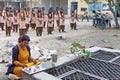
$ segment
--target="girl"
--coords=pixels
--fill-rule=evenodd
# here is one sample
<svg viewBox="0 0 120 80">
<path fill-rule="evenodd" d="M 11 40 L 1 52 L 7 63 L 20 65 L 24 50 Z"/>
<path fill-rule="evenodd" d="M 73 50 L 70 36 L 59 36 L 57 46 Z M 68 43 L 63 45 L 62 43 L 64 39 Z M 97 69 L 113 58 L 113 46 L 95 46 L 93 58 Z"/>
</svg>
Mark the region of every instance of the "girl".
<svg viewBox="0 0 120 80">
<path fill-rule="evenodd" d="M 16 10 L 17 9 L 14 9 L 13 20 L 13 32 L 18 32 L 18 15 L 17 17 L 18 14 Z"/>
<path fill-rule="evenodd" d="M 74 14 L 74 12 L 72 11 L 70 19 L 70 22 L 71 30 L 74 30 L 72 29 L 76 30 L 76 20 Z"/>
<path fill-rule="evenodd" d="M 30 23 L 30 18 L 28 14 L 26 16 L 26 31 L 30 30 L 29 29 Z"/>
<path fill-rule="evenodd" d="M 44 19 L 40 12 L 37 13 L 36 22 L 36 34 L 37 36 L 41 36 L 43 31 L 44 21 Z"/>
<path fill-rule="evenodd" d="M 0 12 L 0 26 L 2 30 L 3 32 L 4 30 L 4 17 L 2 13 L 3 13 L 1 9 Z"/>
<path fill-rule="evenodd" d="M 52 34 L 53 28 L 53 22 L 52 13 L 48 13 L 48 17 L 47 28 L 48 34 Z"/>
<path fill-rule="evenodd" d="M 10 10 L 9 10 L 7 11 L 6 12 L 6 36 L 11 36 L 11 32 L 12 24 L 12 20 L 10 12 Z"/>
<path fill-rule="evenodd" d="M 60 21 L 60 12 L 59 8 L 57 9 L 56 10 L 56 19 L 57 27 L 59 27 Z"/>
<path fill-rule="evenodd" d="M 60 23 L 59 27 L 59 31 L 60 33 L 62 29 L 62 32 L 65 32 L 65 19 L 64 14 L 65 13 L 61 12 Z"/>
<path fill-rule="evenodd" d="M 34 29 L 35 29 L 36 26 L 35 21 L 35 14 L 34 10 L 32 10 L 31 17 L 30 24 L 33 30 Z"/>
<path fill-rule="evenodd" d="M 25 23 L 26 25 L 26 20 L 25 13 L 23 8 L 22 7 L 19 15 L 19 35 L 21 36 L 25 34 L 26 34 L 27 30 L 26 32 L 26 27 Z"/>
</svg>

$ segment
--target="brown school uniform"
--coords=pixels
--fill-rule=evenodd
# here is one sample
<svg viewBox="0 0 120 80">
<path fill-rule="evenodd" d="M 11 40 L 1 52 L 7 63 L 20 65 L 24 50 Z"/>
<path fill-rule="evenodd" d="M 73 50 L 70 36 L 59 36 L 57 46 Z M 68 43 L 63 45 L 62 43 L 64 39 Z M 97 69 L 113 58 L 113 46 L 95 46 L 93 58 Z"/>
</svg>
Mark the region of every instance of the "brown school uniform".
<svg viewBox="0 0 120 80">
<path fill-rule="evenodd" d="M 53 26 L 52 30 L 54 31 L 54 25 L 55 27 L 54 22 L 55 16 L 54 18 L 54 13 L 52 11 L 52 16 L 53 22 Z"/>
<path fill-rule="evenodd" d="M 30 19 L 29 15 L 26 15 L 26 29 L 28 32 L 30 24 Z"/>
<path fill-rule="evenodd" d="M 61 17 L 60 20 L 59 31 L 60 33 L 62 29 L 62 32 L 65 32 L 65 21 L 64 17 Z"/>
<path fill-rule="evenodd" d="M 52 18 L 48 18 L 47 27 L 48 34 L 52 34 L 53 28 L 53 19 Z"/>
<path fill-rule="evenodd" d="M 57 15 L 57 21 L 56 19 L 57 24 L 58 28 L 60 24 L 60 15 Z"/>
<path fill-rule="evenodd" d="M 26 23 L 25 14 L 24 13 L 20 13 L 19 16 L 19 35 L 21 36 L 25 34 L 26 34 L 27 30 L 26 32 Z"/>
<path fill-rule="evenodd" d="M 11 33 L 12 23 L 11 19 L 12 20 L 11 16 L 7 16 L 6 19 L 6 36 L 11 36 Z"/>
<path fill-rule="evenodd" d="M 36 25 L 35 21 L 36 17 L 35 16 L 35 12 L 34 15 L 32 14 L 30 22 L 30 24 L 33 30 L 34 28 L 35 30 Z"/>
<path fill-rule="evenodd" d="M 59 27 L 60 23 L 60 14 L 59 10 L 57 14 L 56 12 L 56 19 L 57 27 Z"/>
<path fill-rule="evenodd" d="M 44 23 L 44 19 L 42 18 L 38 18 L 37 16 L 36 21 L 36 34 L 37 36 L 41 36 L 42 35 Z"/>
<path fill-rule="evenodd" d="M 70 21 L 71 30 L 74 30 L 72 29 L 76 30 L 76 20 L 74 16 L 71 16 Z"/>
<path fill-rule="evenodd" d="M 88 13 L 86 9 L 83 15 L 83 17 L 81 21 L 82 21 L 86 18 L 89 23 L 88 14 Z"/>
<path fill-rule="evenodd" d="M 4 23 L 5 19 L 4 21 L 4 16 L 1 11 L 0 20 L 0 25 L 2 32 L 4 29 Z"/>
<path fill-rule="evenodd" d="M 47 16 L 45 12 L 43 12 L 43 17 L 44 23 L 44 27 L 45 29 L 47 18 Z"/>
<path fill-rule="evenodd" d="M 14 14 L 13 19 L 13 32 L 18 32 L 18 19 L 17 15 L 15 16 Z"/>
</svg>

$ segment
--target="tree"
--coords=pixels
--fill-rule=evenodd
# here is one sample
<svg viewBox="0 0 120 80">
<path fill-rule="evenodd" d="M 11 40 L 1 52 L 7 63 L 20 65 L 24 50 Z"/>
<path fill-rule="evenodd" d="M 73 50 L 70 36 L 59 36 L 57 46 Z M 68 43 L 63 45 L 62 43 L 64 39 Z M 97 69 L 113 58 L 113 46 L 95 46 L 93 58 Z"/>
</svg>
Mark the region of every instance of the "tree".
<svg viewBox="0 0 120 80">
<path fill-rule="evenodd" d="M 116 9 L 117 7 L 118 11 L 120 7 L 117 5 L 116 5 L 117 1 L 118 0 L 105 0 L 109 2 L 108 3 L 111 13 L 112 12 L 115 22 L 116 27 L 117 29 L 120 28 L 120 27 L 116 14 L 115 16 L 115 12 L 112 7 L 114 7 L 114 5 Z M 87 3 L 94 2 L 92 3 L 99 1 L 97 0 L 83 0 Z"/>
<path fill-rule="evenodd" d="M 113 10 L 112 6 L 115 6 L 117 8 L 118 5 L 114 4 L 117 2 L 114 2 L 118 0 L 108 0 L 109 5 L 110 9 L 113 14 L 115 20 L 116 28 L 120 28 L 117 17 L 115 14 L 114 10 Z"/>
</svg>

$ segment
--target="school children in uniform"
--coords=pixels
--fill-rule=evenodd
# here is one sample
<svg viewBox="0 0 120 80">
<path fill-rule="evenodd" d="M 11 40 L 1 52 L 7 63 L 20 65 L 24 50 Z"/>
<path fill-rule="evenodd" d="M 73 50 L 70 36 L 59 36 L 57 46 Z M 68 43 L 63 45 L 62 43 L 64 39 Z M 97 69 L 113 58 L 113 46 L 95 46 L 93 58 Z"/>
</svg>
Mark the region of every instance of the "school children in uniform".
<svg viewBox="0 0 120 80">
<path fill-rule="evenodd" d="M 60 31 L 65 32 L 65 21 L 64 12 L 61 12 L 60 23 L 59 28 L 59 32 L 62 32 Z"/>
<path fill-rule="evenodd" d="M 59 27 L 60 21 L 60 11 L 58 7 L 56 10 L 56 14 L 55 15 L 57 27 Z"/>
<path fill-rule="evenodd" d="M 32 29 L 35 29 L 36 25 L 35 22 L 35 20 L 36 16 L 35 18 L 36 15 L 34 11 L 35 10 L 32 10 L 30 23 Z"/>
<path fill-rule="evenodd" d="M 76 19 L 74 15 L 74 12 L 72 11 L 70 19 L 70 24 L 71 30 L 74 30 L 72 29 L 77 30 L 76 27 Z"/>
<path fill-rule="evenodd" d="M 21 8 L 21 10 L 19 16 L 19 35 L 21 36 L 27 33 L 26 26 L 26 20 L 24 8 Z"/>
<path fill-rule="evenodd" d="M 11 36 L 12 23 L 12 19 L 11 14 L 9 9 L 7 12 L 6 10 L 6 36 Z"/>
<path fill-rule="evenodd" d="M 48 13 L 48 16 L 47 27 L 48 34 L 52 34 L 53 29 L 53 25 L 54 23 L 53 22 L 52 13 Z"/>
<path fill-rule="evenodd" d="M 26 31 L 30 30 L 29 29 L 30 23 L 30 16 L 28 15 L 26 15 Z"/>
<path fill-rule="evenodd" d="M 4 17 L 2 10 L 0 10 L 0 26 L 2 31 L 4 31 L 4 20 L 5 22 Z"/>
<path fill-rule="evenodd" d="M 47 16 L 45 10 L 45 8 L 43 6 L 41 9 L 41 13 L 43 17 L 44 21 L 44 29 L 46 25 L 46 23 L 47 19 L 46 21 Z"/>
<path fill-rule="evenodd" d="M 36 18 L 36 35 L 38 36 L 42 36 L 43 29 L 44 25 L 44 19 L 41 13 L 39 12 L 38 11 Z"/>
<path fill-rule="evenodd" d="M 13 32 L 18 32 L 18 14 L 16 10 L 17 9 L 14 9 L 13 14 Z"/>
<path fill-rule="evenodd" d="M 28 32 L 30 25 L 30 9 L 28 8 L 27 7 L 25 12 L 26 22 L 26 31 Z"/>
</svg>

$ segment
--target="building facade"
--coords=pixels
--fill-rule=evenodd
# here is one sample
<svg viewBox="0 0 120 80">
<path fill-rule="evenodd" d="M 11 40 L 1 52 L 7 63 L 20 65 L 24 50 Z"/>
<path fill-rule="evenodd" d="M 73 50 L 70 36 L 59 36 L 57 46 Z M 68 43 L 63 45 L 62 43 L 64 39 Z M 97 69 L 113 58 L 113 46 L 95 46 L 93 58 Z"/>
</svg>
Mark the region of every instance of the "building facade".
<svg viewBox="0 0 120 80">
<path fill-rule="evenodd" d="M 27 2 L 24 0 L 0 0 L 0 7 L 1 9 L 5 9 L 7 7 L 15 8 L 20 9 L 20 8 L 25 6 Z"/>
<path fill-rule="evenodd" d="M 60 7 L 60 8 L 64 9 L 65 13 L 68 14 L 68 1 L 70 0 L 41 0 L 40 4 L 41 2 L 40 6 L 45 8 L 46 11 L 50 10 L 48 9 L 52 7 L 55 11 L 56 9 L 56 7 Z"/>
<path fill-rule="evenodd" d="M 106 0 L 99 0 L 96 2 L 92 3 L 88 3 L 88 4 L 83 0 L 68 0 L 68 12 L 69 14 L 72 10 L 77 9 L 78 15 L 82 15 L 84 12 L 86 8 L 89 13 L 89 17 L 90 15 L 91 17 L 92 13 L 93 10 L 98 11 L 99 10 L 103 13 L 110 13 L 111 17 L 112 15 L 112 14 L 109 8 L 108 1 Z M 120 14 L 120 10 L 119 10 L 114 6 L 112 7 L 115 12 L 116 16 L 118 16 L 119 18 Z M 114 3 L 117 3 L 120 8 L 120 0 L 115 0 L 116 2 Z"/>
<path fill-rule="evenodd" d="M 7 7 L 15 8 L 19 10 L 19 9 L 23 7 L 27 7 L 31 8 L 35 6 L 39 6 L 40 4 L 40 0 L 0 0 L 0 7 L 1 9 L 5 9 Z"/>
<path fill-rule="evenodd" d="M 52 7 L 55 11 L 56 7 L 58 7 L 63 8 L 65 12 L 65 14 L 70 15 L 71 11 L 74 11 L 72 10 L 77 9 L 77 11 L 78 15 L 82 15 L 84 13 L 85 9 L 87 9 L 89 13 L 89 15 L 91 15 L 93 10 L 97 11 L 99 10 L 105 13 L 108 12 L 110 12 L 109 5 L 108 7 L 108 2 L 105 0 L 98 0 L 98 1 L 94 3 L 90 3 L 88 4 L 83 0 L 0 0 L 0 8 L 5 9 L 7 7 L 17 8 L 18 10 L 22 7 L 28 7 L 32 9 L 32 8 L 37 7 L 44 7 L 47 13 L 47 11 Z M 120 12 L 119 10 L 115 10 L 116 14 L 116 15 L 120 16 Z M 120 0 L 117 0 L 117 2 L 120 6 Z M 113 9 L 115 9 L 114 6 Z"/>
<path fill-rule="evenodd" d="M 45 7 L 45 8 L 47 12 L 50 7 L 51 7 L 55 9 L 57 7 L 63 8 L 66 14 L 70 15 L 71 11 L 74 11 L 72 10 L 77 9 L 77 11 L 78 15 L 82 15 L 86 9 L 87 9 L 90 14 L 93 10 L 98 11 L 98 10 L 103 11 L 109 11 L 109 8 L 107 4 L 108 4 L 106 0 L 100 0 L 94 3 L 90 3 L 88 4 L 83 0 L 41 0 L 40 4 L 41 2 L 40 6 Z"/>
</svg>

